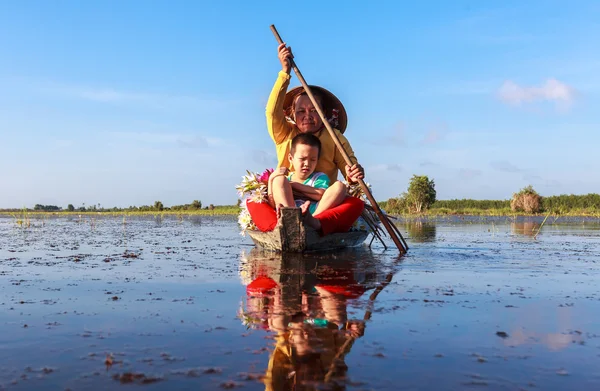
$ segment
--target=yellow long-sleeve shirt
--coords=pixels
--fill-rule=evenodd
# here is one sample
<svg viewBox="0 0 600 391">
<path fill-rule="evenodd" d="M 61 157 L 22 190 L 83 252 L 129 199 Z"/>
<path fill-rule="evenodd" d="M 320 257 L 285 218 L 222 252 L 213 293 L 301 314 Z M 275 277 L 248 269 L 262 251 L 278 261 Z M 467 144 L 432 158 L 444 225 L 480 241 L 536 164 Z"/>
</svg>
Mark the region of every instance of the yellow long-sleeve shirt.
<svg viewBox="0 0 600 391">
<path fill-rule="evenodd" d="M 348 368 L 344 358 L 349 354 L 356 339 L 345 334 L 334 325 L 330 323 L 324 328 L 314 328 L 316 339 L 320 341 L 319 360 L 314 360 L 307 375 L 312 378 L 302 380 L 310 380 L 318 382 L 323 382 L 329 373 L 334 378 L 344 377 Z M 294 390 L 297 380 L 294 374 L 299 368 L 298 359 L 289 342 L 289 332 L 280 333 L 276 338 L 276 346 L 270 357 L 264 382 L 266 391 Z"/>
<path fill-rule="evenodd" d="M 278 162 L 278 167 L 286 167 L 291 169 L 288 157 L 291 146 L 291 141 L 296 135 L 300 133 L 296 127 L 288 123 L 285 118 L 283 104 L 285 95 L 290 82 L 290 75 L 282 71 L 280 71 L 269 97 L 266 108 L 266 113 L 267 125 L 269 133 L 276 146 Z M 321 140 L 321 149 L 320 156 L 315 171 L 325 173 L 329 178 L 331 183 L 336 182 L 338 175 L 338 169 L 346 178 L 345 166 L 346 164 L 342 155 L 338 150 L 331 136 L 327 130 L 324 128 L 314 134 Z M 339 130 L 333 129 L 353 164 L 357 164 L 357 160 L 351 147 L 345 136 Z"/>
</svg>

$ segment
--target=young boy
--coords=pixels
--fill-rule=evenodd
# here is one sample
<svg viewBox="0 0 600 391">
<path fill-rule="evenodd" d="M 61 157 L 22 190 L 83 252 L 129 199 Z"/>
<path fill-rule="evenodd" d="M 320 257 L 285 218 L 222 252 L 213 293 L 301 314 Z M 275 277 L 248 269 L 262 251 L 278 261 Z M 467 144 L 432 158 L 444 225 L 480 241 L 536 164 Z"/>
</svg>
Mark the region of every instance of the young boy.
<svg viewBox="0 0 600 391">
<path fill-rule="evenodd" d="M 283 167 L 271 174 L 269 181 L 269 199 L 275 207 L 300 207 L 304 216 L 304 220 L 307 225 L 317 230 L 321 229 L 321 223 L 315 216 L 326 210 L 341 204 L 346 197 L 347 190 L 345 185 L 338 181 L 330 185 L 328 176 L 320 172 L 314 172 L 320 155 L 321 145 L 320 141 L 314 134 L 302 133 L 293 138 L 288 159 L 293 170 L 287 177 L 288 169 Z"/>
</svg>

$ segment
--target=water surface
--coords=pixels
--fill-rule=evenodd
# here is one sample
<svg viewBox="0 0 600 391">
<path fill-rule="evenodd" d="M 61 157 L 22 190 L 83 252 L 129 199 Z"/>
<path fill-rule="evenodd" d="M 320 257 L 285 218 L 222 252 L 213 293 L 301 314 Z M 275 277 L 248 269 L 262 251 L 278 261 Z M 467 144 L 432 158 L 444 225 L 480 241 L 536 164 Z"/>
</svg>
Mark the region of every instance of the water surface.
<svg viewBox="0 0 600 391">
<path fill-rule="evenodd" d="M 541 219 L 458 218 L 398 223 L 411 248 L 407 256 L 399 258 L 392 245 L 386 252 L 380 244 L 340 253 L 285 256 L 255 250 L 249 238 L 241 237 L 234 218 L 221 217 L 157 218 L 66 218 L 32 219 L 28 228 L 17 225 L 13 218 L 0 218 L 0 390 L 110 389 L 135 385 L 151 389 L 263 389 L 436 390 L 600 389 L 599 293 L 600 229 L 597 218 L 547 221 L 538 234 Z"/>
</svg>

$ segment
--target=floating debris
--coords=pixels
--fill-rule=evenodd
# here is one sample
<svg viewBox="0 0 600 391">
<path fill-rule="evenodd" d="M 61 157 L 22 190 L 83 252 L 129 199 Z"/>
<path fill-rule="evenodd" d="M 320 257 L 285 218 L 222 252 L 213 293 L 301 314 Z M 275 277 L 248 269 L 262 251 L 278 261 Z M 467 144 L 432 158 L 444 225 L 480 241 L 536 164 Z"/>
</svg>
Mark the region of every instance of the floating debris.
<svg viewBox="0 0 600 391">
<path fill-rule="evenodd" d="M 133 383 L 148 384 L 158 382 L 164 380 L 162 377 L 152 376 L 148 376 L 141 373 L 126 372 L 122 374 L 117 374 L 113 375 L 113 379 L 118 381 L 123 384 Z"/>
</svg>

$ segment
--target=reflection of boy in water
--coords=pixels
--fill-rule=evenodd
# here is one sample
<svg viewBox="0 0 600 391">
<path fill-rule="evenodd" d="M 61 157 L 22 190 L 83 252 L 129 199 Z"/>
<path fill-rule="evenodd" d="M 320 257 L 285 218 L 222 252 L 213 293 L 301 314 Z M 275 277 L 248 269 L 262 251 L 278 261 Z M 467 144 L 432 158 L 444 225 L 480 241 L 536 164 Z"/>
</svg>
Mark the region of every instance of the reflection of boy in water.
<svg viewBox="0 0 600 391">
<path fill-rule="evenodd" d="M 305 390 L 315 389 L 321 384 L 343 378 L 348 368 L 344 361 L 345 356 L 349 353 L 354 339 L 343 333 L 333 323 L 329 323 L 324 327 L 318 327 L 300 322 L 291 322 L 288 332 L 278 334 L 275 350 L 271 356 L 265 380 L 266 390 L 280 391 L 285 390 Z"/>
<path fill-rule="evenodd" d="M 344 389 L 344 380 L 348 369 L 344 358 L 350 351 L 355 340 L 364 334 L 364 322 L 348 320 L 347 299 L 361 297 L 377 274 L 371 270 L 363 271 L 351 262 L 340 263 L 311 263 L 304 257 L 288 257 L 279 264 L 270 256 L 260 257 L 255 255 L 247 265 L 252 281 L 247 283 L 248 299 L 248 310 L 252 307 L 250 303 L 256 301 L 254 309 L 259 310 L 259 314 L 249 310 L 250 317 L 254 318 L 258 315 L 268 329 L 276 333 L 274 349 L 270 356 L 264 383 L 268 391 L 321 389 L 324 383 L 337 389 Z"/>
<path fill-rule="evenodd" d="M 328 383 L 345 377 L 348 368 L 344 360 L 356 339 L 364 334 L 364 322 L 347 321 L 346 298 L 342 295 L 330 293 L 324 289 L 317 288 L 318 295 L 312 296 L 318 299 L 308 308 L 302 308 L 309 313 L 324 313 L 326 321 L 322 327 L 315 326 L 314 319 L 308 317 L 306 313 L 302 312 L 292 316 L 286 331 L 280 331 L 276 340 L 275 350 L 271 356 L 265 380 L 266 390 L 272 390 L 276 391 L 285 390 L 315 389 L 319 384 Z M 340 385 L 340 389 L 346 388 Z"/>
</svg>

